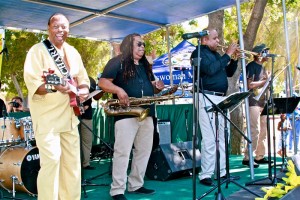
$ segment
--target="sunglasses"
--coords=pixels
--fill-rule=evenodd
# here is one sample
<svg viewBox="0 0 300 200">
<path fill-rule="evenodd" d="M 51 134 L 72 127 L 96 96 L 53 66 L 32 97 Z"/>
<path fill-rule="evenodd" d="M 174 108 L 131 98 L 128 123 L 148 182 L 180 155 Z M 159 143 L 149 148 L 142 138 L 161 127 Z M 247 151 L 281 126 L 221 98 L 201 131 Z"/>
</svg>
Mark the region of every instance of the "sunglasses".
<svg viewBox="0 0 300 200">
<path fill-rule="evenodd" d="M 140 47 L 143 45 L 145 48 L 145 43 L 143 42 L 139 42 L 138 41 L 137 46 Z"/>
</svg>

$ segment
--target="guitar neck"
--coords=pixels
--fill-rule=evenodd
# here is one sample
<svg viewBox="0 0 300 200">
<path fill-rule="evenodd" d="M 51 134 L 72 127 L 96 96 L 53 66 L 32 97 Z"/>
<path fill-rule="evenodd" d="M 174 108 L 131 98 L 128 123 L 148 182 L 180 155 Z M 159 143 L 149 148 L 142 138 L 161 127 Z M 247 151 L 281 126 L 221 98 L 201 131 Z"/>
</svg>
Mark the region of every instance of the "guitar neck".
<svg viewBox="0 0 300 200">
<path fill-rule="evenodd" d="M 64 86 L 67 84 L 69 85 L 69 89 L 77 96 L 78 96 L 78 90 L 76 86 L 74 84 L 73 86 L 73 81 L 72 80 L 66 81 L 62 78 L 60 78 L 60 84 Z"/>
<path fill-rule="evenodd" d="M 78 90 L 76 86 L 72 85 L 73 84 L 69 83 L 69 87 L 71 91 L 75 94 L 76 94 L 76 96 L 80 95 L 78 94 Z"/>
</svg>

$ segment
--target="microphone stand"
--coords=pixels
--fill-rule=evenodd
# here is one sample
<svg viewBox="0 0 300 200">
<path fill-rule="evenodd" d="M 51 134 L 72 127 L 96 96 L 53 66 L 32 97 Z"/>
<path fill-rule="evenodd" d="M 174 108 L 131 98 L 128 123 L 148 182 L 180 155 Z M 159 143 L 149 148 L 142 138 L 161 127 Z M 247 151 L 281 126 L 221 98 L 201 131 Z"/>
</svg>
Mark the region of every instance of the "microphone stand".
<svg viewBox="0 0 300 200">
<path fill-rule="evenodd" d="M 274 121 L 275 123 L 274 115 L 274 111 L 273 92 L 273 87 L 274 71 L 274 67 L 275 57 L 272 57 L 272 68 L 271 77 L 268 85 L 270 93 L 268 99 L 266 106 L 267 108 L 267 128 L 268 156 L 268 177 L 249 182 L 245 184 L 246 186 L 251 185 L 276 185 L 278 182 L 276 174 L 276 139 L 275 128 Z M 273 109 L 272 110 L 273 122 L 273 140 L 274 160 L 274 175 L 272 178 L 271 153 L 271 148 L 270 129 L 270 125 L 269 108 Z M 271 180 L 270 181 L 270 183 L 261 183 L 259 182 L 265 180 L 265 179 Z"/>
<path fill-rule="evenodd" d="M 193 89 L 192 87 L 193 95 L 193 131 L 192 142 L 193 166 L 192 170 L 193 178 L 193 199 L 196 199 L 196 147 L 198 146 L 197 139 L 197 135 L 199 127 L 199 123 L 198 125 L 199 119 L 199 89 L 200 83 L 199 85 L 200 69 L 200 59 L 201 61 L 200 54 L 200 48 L 201 42 L 200 38 L 198 38 L 198 42 L 197 61 L 197 67 L 198 65 L 197 76 L 193 75 Z M 195 80 L 195 77 L 198 77 L 197 82 L 197 84 Z M 195 67 L 195 63 L 191 63 L 194 65 Z M 195 88 L 196 86 L 196 90 L 195 92 Z M 194 62 L 194 60 L 191 61 Z"/>
<path fill-rule="evenodd" d="M 226 188 L 228 188 L 228 184 L 231 182 L 243 189 L 254 195 L 258 197 L 260 197 L 261 196 L 243 186 L 231 178 L 230 179 L 229 167 L 229 163 L 228 140 L 228 133 L 227 120 L 232 125 L 233 125 L 236 130 L 244 137 L 244 139 L 248 141 L 248 143 L 251 143 L 251 140 L 245 135 L 243 133 L 227 116 L 226 110 L 235 105 L 239 104 L 233 101 L 241 101 L 245 98 L 249 96 L 249 92 L 237 94 L 242 96 L 236 96 L 238 97 L 233 96 L 231 100 L 226 98 L 222 102 L 217 105 L 209 98 L 207 96 L 204 92 L 202 92 L 203 96 L 211 103 L 211 109 L 206 108 L 207 112 L 215 112 L 215 116 L 216 138 L 215 137 L 216 144 L 216 153 L 217 157 L 216 161 L 217 171 L 217 178 L 218 184 L 203 194 L 201 197 L 197 198 L 197 200 L 201 199 L 208 195 L 210 193 L 217 188 L 218 188 L 218 190 L 216 194 L 216 198 L 217 200 L 221 200 L 225 199 L 225 198 L 222 193 L 221 189 L 221 185 L 225 183 L 226 183 Z M 224 118 L 224 126 L 225 124 L 224 131 L 225 145 L 226 167 L 226 179 L 221 182 L 220 173 L 220 166 L 219 133 L 219 129 L 218 131 L 219 124 L 218 115 L 221 114 Z M 219 106 L 223 106 L 222 110 Z"/>
<path fill-rule="evenodd" d="M 86 192 L 86 186 L 109 186 L 109 184 L 108 183 L 100 184 L 95 184 L 91 182 L 93 180 L 106 174 L 110 173 L 110 171 L 105 172 L 90 178 L 86 179 L 84 178 L 83 165 L 82 166 L 82 181 L 81 185 L 84 193 L 84 198 L 87 198 L 88 196 Z M 81 150 L 81 154 L 83 154 L 82 145 L 82 139 L 81 126 L 85 126 L 92 134 L 94 134 L 92 129 L 85 124 L 82 120 L 80 116 L 79 118 L 80 122 L 79 127 L 80 138 L 81 140 L 80 144 Z M 110 146 L 110 145 L 105 142 L 100 138 L 100 141 L 111 151 L 109 152 L 113 152 L 113 150 Z M 83 164 L 82 161 L 81 164 Z"/>
<path fill-rule="evenodd" d="M 193 112 L 193 139 L 192 137 L 193 145 L 193 199 L 202 199 L 218 187 L 218 191 L 216 194 L 216 199 L 219 200 L 225 199 L 221 191 L 221 185 L 226 182 L 228 187 L 229 182 L 233 182 L 238 186 L 255 195 L 256 196 L 260 197 L 259 195 L 246 188 L 235 181 L 229 178 L 230 177 L 229 170 L 229 163 L 226 164 L 226 179 L 221 184 L 220 177 L 220 157 L 219 144 L 218 121 L 218 112 L 222 114 L 239 132 L 250 144 L 251 142 L 239 129 L 233 122 L 229 120 L 227 116 L 225 116 L 221 109 L 210 99 L 207 96 L 204 92 L 202 92 L 203 96 L 208 99 L 211 103 L 216 113 L 215 121 L 216 129 L 216 144 L 217 166 L 217 178 L 218 182 L 217 186 L 216 186 L 205 193 L 199 198 L 196 198 L 196 153 L 197 137 L 196 133 L 198 133 L 199 123 L 198 125 L 199 119 L 199 95 L 200 89 L 199 91 L 200 85 L 199 83 L 200 79 L 200 71 L 201 67 L 200 63 L 201 63 L 200 51 L 201 45 L 200 38 L 198 38 L 198 42 L 197 63 L 197 84 L 195 81 L 195 76 L 193 76 L 193 103 L 194 107 Z M 195 67 L 195 60 L 192 60 L 192 63 Z M 228 147 L 225 152 L 228 157 Z M 228 137 L 228 134 L 226 134 L 226 127 L 225 132 L 225 137 Z M 227 158 L 226 161 L 229 162 L 229 158 Z M 195 86 L 197 89 L 197 91 L 194 90 Z M 227 122 L 225 120 L 225 125 Z M 227 142 L 229 141 L 224 141 Z"/>
<path fill-rule="evenodd" d="M 189 110 L 185 110 L 185 123 L 186 129 L 187 139 L 188 137 L 188 119 L 187 121 L 188 117 L 188 114 Z"/>
</svg>

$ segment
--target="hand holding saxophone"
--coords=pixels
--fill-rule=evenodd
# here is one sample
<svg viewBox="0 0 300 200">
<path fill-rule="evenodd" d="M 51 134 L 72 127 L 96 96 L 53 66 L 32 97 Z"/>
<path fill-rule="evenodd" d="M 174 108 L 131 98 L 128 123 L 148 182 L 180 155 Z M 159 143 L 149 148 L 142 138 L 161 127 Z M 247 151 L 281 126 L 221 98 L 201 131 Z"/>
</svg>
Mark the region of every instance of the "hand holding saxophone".
<svg viewBox="0 0 300 200">
<path fill-rule="evenodd" d="M 164 82 L 161 80 L 156 80 L 155 83 L 155 88 L 159 90 L 160 91 L 164 89 Z"/>
<path fill-rule="evenodd" d="M 119 88 L 119 89 L 117 93 L 117 97 L 118 95 L 119 102 L 121 106 L 130 106 L 130 103 L 128 95 L 122 88 Z"/>
</svg>

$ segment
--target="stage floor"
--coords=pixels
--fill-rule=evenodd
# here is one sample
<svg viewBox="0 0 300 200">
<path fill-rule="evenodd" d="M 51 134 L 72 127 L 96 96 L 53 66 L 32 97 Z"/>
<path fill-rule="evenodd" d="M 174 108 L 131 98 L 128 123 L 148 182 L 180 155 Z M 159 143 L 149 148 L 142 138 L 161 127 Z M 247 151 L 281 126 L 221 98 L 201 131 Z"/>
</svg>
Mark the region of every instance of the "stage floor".
<svg viewBox="0 0 300 200">
<path fill-rule="evenodd" d="M 188 176 L 162 182 L 163 181 L 150 180 L 146 178 L 145 183 L 145 187 L 157 190 L 155 194 L 146 196 L 142 195 L 126 193 L 126 198 L 134 200 L 157 200 L 166 199 L 164 200 L 172 199 L 189 200 L 193 199 L 193 181 L 192 176 Z M 110 200 L 109 192 L 111 180 L 110 167 L 111 169 L 110 159 L 105 159 L 103 160 L 93 160 L 91 164 L 97 169 L 95 170 L 84 170 L 83 178 L 88 181 L 83 181 L 84 188 L 86 191 L 86 197 L 84 194 L 84 190 L 82 190 L 82 199 L 101 200 Z M 250 177 L 250 169 L 242 164 L 243 156 L 230 156 L 230 173 L 235 176 L 237 175 L 241 177 L 241 179 L 235 182 L 243 186 L 248 182 L 252 181 Z M 226 184 L 222 184 L 221 190 L 222 194 L 229 200 L 234 200 L 241 199 L 241 195 L 245 199 L 255 199 L 255 196 L 239 187 L 237 184 L 229 183 L 228 188 L 225 188 Z M 260 165 L 260 168 L 254 169 L 255 175 L 255 180 L 268 177 L 268 165 Z M 212 188 L 199 184 L 198 177 L 196 180 L 196 198 L 198 198 L 204 194 Z M 15 197 L 17 199 L 38 199 L 33 197 L 22 191 L 17 191 Z M 262 185 L 256 186 L 247 186 L 247 188 L 256 193 L 261 195 L 265 195 L 260 189 Z M 211 200 L 215 198 L 215 192 L 217 192 L 217 188 L 203 199 Z M 284 176 L 280 171 L 280 166 L 278 166 L 276 172 L 278 178 Z M 12 194 L 2 189 L 4 197 L 12 197 Z M 277 160 L 278 165 L 281 160 L 278 156 Z M 269 178 L 265 182 L 269 183 Z M 96 186 L 91 186 L 94 184 L 99 184 Z M 217 181 L 215 181 L 216 185 Z"/>
</svg>

